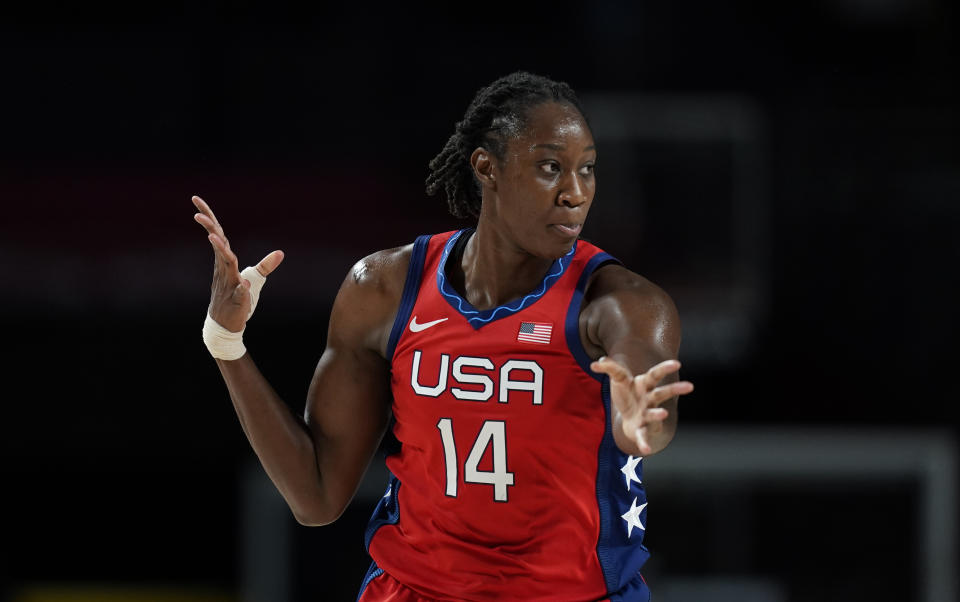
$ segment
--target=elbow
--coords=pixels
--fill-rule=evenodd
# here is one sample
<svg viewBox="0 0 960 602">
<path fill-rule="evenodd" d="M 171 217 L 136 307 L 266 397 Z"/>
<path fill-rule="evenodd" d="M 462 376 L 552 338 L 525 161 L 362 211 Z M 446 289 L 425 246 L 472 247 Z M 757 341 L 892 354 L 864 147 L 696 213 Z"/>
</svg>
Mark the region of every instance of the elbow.
<svg viewBox="0 0 960 602">
<path fill-rule="evenodd" d="M 329 520 L 324 516 L 317 514 L 311 514 L 294 511 L 293 514 L 295 519 L 300 525 L 308 527 L 315 527 L 329 525 L 333 520 Z"/>
<path fill-rule="evenodd" d="M 345 496 L 338 490 L 331 491 L 329 486 L 322 486 L 304 486 L 301 482 L 299 487 L 277 487 L 296 521 L 301 525 L 311 527 L 324 526 L 335 522 L 344 512 L 349 504 L 352 496 Z"/>
<path fill-rule="evenodd" d="M 300 525 L 311 527 L 325 526 L 334 522 L 341 516 L 345 509 L 345 506 L 341 508 L 327 508 L 320 505 L 299 505 L 289 504 L 290 508 L 295 519 Z"/>
</svg>

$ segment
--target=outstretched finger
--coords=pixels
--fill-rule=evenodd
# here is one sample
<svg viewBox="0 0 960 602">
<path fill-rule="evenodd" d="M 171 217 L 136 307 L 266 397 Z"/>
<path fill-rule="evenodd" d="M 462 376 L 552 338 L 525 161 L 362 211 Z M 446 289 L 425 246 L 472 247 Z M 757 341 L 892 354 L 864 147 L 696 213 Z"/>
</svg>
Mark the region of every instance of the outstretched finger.
<svg viewBox="0 0 960 602">
<path fill-rule="evenodd" d="M 643 412 L 643 418 L 644 424 L 649 425 L 656 423 L 663 423 L 669 415 L 668 409 L 660 408 L 649 408 Z"/>
<path fill-rule="evenodd" d="M 639 452 L 643 456 L 649 455 L 653 453 L 652 447 L 649 443 L 644 431 L 642 427 L 635 430 L 635 440 L 637 444 Z"/>
<path fill-rule="evenodd" d="M 208 239 L 213 247 L 217 262 L 224 264 L 229 271 L 239 280 L 238 259 L 226 243 L 226 241 L 215 234 L 208 234 Z"/>
<path fill-rule="evenodd" d="M 222 228 L 209 205 L 198 196 L 192 196 L 193 203 L 200 213 L 195 215 L 195 219 L 208 230 L 208 232 L 217 234 L 226 240 L 224 232 Z"/>
<path fill-rule="evenodd" d="M 628 381 L 633 377 L 628 369 L 620 363 L 605 356 L 591 363 L 591 369 L 596 372 L 607 374 L 613 381 L 623 383 Z"/>
<path fill-rule="evenodd" d="M 674 359 L 670 359 L 657 364 L 648 370 L 643 374 L 638 376 L 636 384 L 639 392 L 644 393 L 648 392 L 656 387 L 664 377 L 678 371 L 681 366 L 680 362 Z"/>
<path fill-rule="evenodd" d="M 655 388 L 647 394 L 647 402 L 652 405 L 657 405 L 671 398 L 687 394 L 693 391 L 693 384 L 688 381 L 682 381 L 673 383 Z"/>
<path fill-rule="evenodd" d="M 256 268 L 261 275 L 265 277 L 269 275 L 283 260 L 285 255 L 282 250 L 277 250 L 270 253 L 261 260 L 256 266 Z"/>
<path fill-rule="evenodd" d="M 194 216 L 195 221 L 203 227 L 207 231 L 208 235 L 215 235 L 222 239 L 226 246 L 229 248 L 229 242 L 226 238 L 221 228 L 216 224 L 207 216 L 201 213 L 196 213 Z"/>
</svg>

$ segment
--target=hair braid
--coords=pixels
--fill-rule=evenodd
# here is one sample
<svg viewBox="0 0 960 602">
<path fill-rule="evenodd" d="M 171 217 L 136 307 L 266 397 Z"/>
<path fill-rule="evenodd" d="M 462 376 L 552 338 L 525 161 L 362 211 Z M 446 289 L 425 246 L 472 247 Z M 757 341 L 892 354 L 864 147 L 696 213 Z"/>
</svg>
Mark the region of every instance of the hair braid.
<svg viewBox="0 0 960 602">
<path fill-rule="evenodd" d="M 477 147 L 484 147 L 501 160 L 504 156 L 507 138 L 518 136 L 524 128 L 529 108 L 551 101 L 569 103 L 584 115 L 581 105 L 569 85 L 540 76 L 520 71 L 500 78 L 477 92 L 467 109 L 463 119 L 455 124 L 455 130 L 439 154 L 429 162 L 430 173 L 426 180 L 426 193 L 432 195 L 442 188 L 447 198 L 450 212 L 457 217 L 479 217 L 481 202 L 481 192 L 470 162 L 470 156 Z"/>
</svg>

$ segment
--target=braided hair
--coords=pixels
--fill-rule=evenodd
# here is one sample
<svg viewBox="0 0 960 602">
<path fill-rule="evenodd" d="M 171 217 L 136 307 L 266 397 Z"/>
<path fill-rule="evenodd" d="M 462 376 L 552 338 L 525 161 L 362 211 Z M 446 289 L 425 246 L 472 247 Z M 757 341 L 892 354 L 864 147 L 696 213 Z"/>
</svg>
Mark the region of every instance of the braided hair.
<svg viewBox="0 0 960 602">
<path fill-rule="evenodd" d="M 562 102 L 571 105 L 584 115 L 583 109 L 569 84 L 526 72 L 519 71 L 500 78 L 478 91 L 468 108 L 462 120 L 456 123 L 454 134 L 449 138 L 441 152 L 429 162 L 430 174 L 426 180 L 426 193 L 432 195 L 442 188 L 446 195 L 450 211 L 455 217 L 479 217 L 481 202 L 481 188 L 473 173 L 469 158 L 476 148 L 483 147 L 499 159 L 503 159 L 508 137 L 517 137 L 524 129 L 529 109 L 546 102 Z"/>
</svg>

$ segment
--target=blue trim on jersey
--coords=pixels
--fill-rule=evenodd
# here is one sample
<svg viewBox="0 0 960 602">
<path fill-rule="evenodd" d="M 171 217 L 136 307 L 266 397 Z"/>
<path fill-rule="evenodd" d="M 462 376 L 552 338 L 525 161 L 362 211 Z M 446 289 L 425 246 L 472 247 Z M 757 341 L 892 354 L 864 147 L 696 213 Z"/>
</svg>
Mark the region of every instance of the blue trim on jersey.
<svg viewBox="0 0 960 602">
<path fill-rule="evenodd" d="M 474 329 L 478 329 L 484 325 L 494 320 L 510 316 L 530 306 L 546 293 L 550 288 L 562 275 L 571 262 L 577 246 L 576 242 L 568 253 L 562 257 L 555 260 L 537 290 L 521 298 L 512 300 L 506 304 L 486 310 L 478 310 L 460 296 L 448 282 L 445 274 L 446 264 L 450 254 L 460 236 L 471 229 L 462 229 L 454 234 L 447 242 L 442 253 L 436 276 L 438 288 L 441 294 L 453 308 L 466 318 L 468 322 Z"/>
<path fill-rule="evenodd" d="M 600 517 L 600 534 L 597 545 L 597 552 L 609 592 L 615 592 L 625 595 L 630 591 L 634 597 L 625 598 L 631 600 L 637 599 L 636 594 L 643 591 L 650 592 L 644 583 L 642 588 L 634 582 L 640 570 L 651 555 L 642 542 L 646 530 L 635 527 L 630 531 L 622 515 L 628 512 L 635 503 L 638 507 L 646 504 L 646 495 L 642 483 L 629 482 L 629 488 L 620 469 L 630 457 L 617 447 L 612 434 L 610 383 L 608 375 L 603 375 L 602 396 L 605 412 L 607 417 L 604 435 L 598 450 L 597 500 Z M 646 508 L 640 512 L 640 523 L 646 526 Z M 642 481 L 642 460 L 636 467 L 637 477 Z"/>
<path fill-rule="evenodd" d="M 609 596 L 610 602 L 651 602 L 651 593 L 649 588 L 643 579 L 639 571 L 631 581 L 624 586 L 621 590 Z"/>
<path fill-rule="evenodd" d="M 384 573 L 382 569 L 378 567 L 375 561 L 373 561 L 364 577 L 360 590 L 355 602 L 359 602 L 370 582 Z"/>
<path fill-rule="evenodd" d="M 610 459 L 613 454 L 615 445 L 611 430 L 612 416 L 610 402 L 610 381 L 607 375 L 603 374 L 601 379 L 602 383 L 602 397 L 606 416 L 604 435 L 601 442 L 598 457 L 598 467 L 596 487 L 598 507 L 600 518 L 600 532 L 597 545 L 597 553 L 603 570 L 608 592 L 619 590 L 617 579 L 616 563 L 609 545 L 611 534 L 613 516 L 609 496 L 604 494 L 610 490 L 613 467 L 611 465 Z"/>
<path fill-rule="evenodd" d="M 601 375 L 590 370 L 591 360 L 583 347 L 579 330 L 579 316 L 585 289 L 591 275 L 597 268 L 606 263 L 620 263 L 617 259 L 605 252 L 599 252 L 588 261 L 581 274 L 571 300 L 565 320 L 565 331 L 568 347 L 571 353 L 583 370 L 597 380 L 602 382 Z"/>
<path fill-rule="evenodd" d="M 601 384 L 601 397 L 605 414 L 604 433 L 598 449 L 596 487 L 597 504 L 600 521 L 600 531 L 597 543 L 597 555 L 611 600 L 649 600 L 650 593 L 639 572 L 650 554 L 642 544 L 643 531 L 635 527 L 629 536 L 623 515 L 628 511 L 633 503 L 643 504 L 647 501 L 642 485 L 631 481 L 628 488 L 622 479 L 621 466 L 625 465 L 629 457 L 617 448 L 612 432 L 612 418 L 609 376 L 590 370 L 591 361 L 580 339 L 579 320 L 585 290 L 591 276 L 600 266 L 617 260 L 605 252 L 599 252 L 588 261 L 579 278 L 566 314 L 564 326 L 568 349 L 582 369 Z M 637 465 L 637 475 L 642 481 L 642 465 Z M 641 513 L 641 522 L 645 523 L 646 510 Z"/>
<path fill-rule="evenodd" d="M 386 361 L 392 361 L 392 357 L 399 339 L 403 332 L 409 319 L 418 295 L 420 282 L 429 241 L 432 236 L 422 235 L 416 239 L 414 243 L 401 300 L 388 342 L 386 353 Z"/>
<path fill-rule="evenodd" d="M 375 533 L 381 526 L 395 524 L 399 521 L 400 515 L 398 496 L 401 484 L 398 478 L 390 472 L 388 482 L 388 486 L 385 494 L 379 501 L 373 512 L 364 535 L 364 543 L 366 551 L 369 553 L 370 544 Z"/>
</svg>

